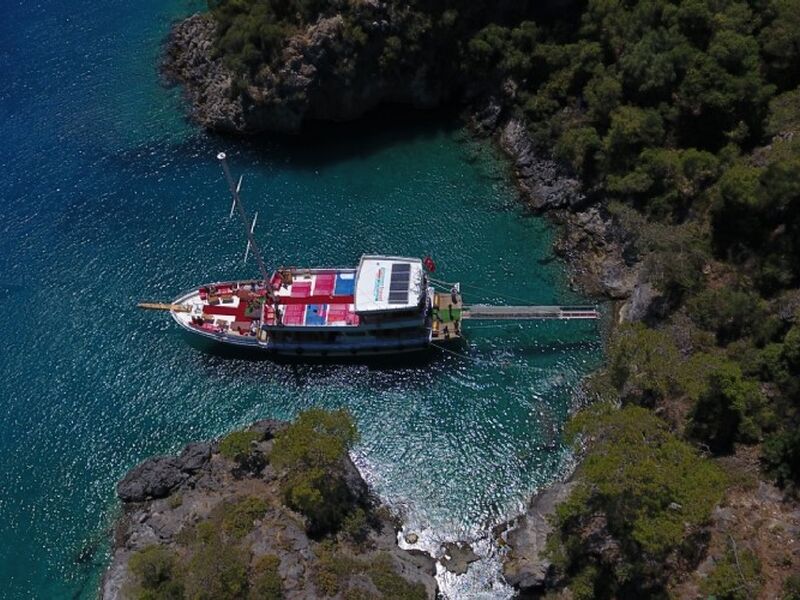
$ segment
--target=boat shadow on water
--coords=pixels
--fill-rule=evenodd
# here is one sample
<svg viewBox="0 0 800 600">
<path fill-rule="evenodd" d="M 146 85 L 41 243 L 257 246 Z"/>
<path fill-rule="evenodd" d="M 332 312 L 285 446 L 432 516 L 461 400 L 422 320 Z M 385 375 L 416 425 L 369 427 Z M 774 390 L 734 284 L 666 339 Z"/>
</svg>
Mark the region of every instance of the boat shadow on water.
<svg viewBox="0 0 800 600">
<path fill-rule="evenodd" d="M 210 358 L 223 360 L 214 363 L 229 361 L 270 364 L 282 367 L 322 366 L 334 368 L 338 366 L 358 366 L 377 371 L 412 370 L 431 367 L 441 360 L 442 352 L 435 346 L 401 354 L 375 355 L 334 356 L 327 357 L 298 355 L 294 356 L 278 355 L 254 348 L 239 347 L 203 338 L 180 331 L 181 341 Z M 462 343 L 453 346 L 453 350 L 459 350 L 466 345 Z"/>
</svg>

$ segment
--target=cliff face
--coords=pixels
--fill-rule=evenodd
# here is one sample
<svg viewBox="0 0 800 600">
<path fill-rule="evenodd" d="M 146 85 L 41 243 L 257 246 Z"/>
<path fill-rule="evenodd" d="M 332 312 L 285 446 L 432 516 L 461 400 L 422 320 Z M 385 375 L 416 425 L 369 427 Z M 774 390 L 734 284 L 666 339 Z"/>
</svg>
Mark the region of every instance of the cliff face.
<svg viewBox="0 0 800 600">
<path fill-rule="evenodd" d="M 169 78 L 182 84 L 188 98 L 192 118 L 210 130 L 243 134 L 273 131 L 289 133 L 299 131 L 304 122 L 316 120 L 343 121 L 354 119 L 383 103 L 401 103 L 423 108 L 436 107 L 449 97 L 452 86 L 431 72 L 426 64 L 383 72 L 375 67 L 365 68 L 358 62 L 376 62 L 368 47 L 357 53 L 349 52 L 342 43 L 346 21 L 339 15 L 323 18 L 288 39 L 283 48 L 279 65 L 274 68 L 264 67 L 241 91 L 237 85 L 237 77 L 214 52 L 215 23 L 210 16 L 197 14 L 175 25 L 167 42 L 163 70 Z M 366 15 L 362 24 L 367 31 L 370 46 L 379 47 L 392 32 L 391 15 L 387 13 Z"/>
<path fill-rule="evenodd" d="M 123 512 L 115 531 L 112 562 L 103 579 L 100 595 L 104 600 L 138 597 L 137 582 L 130 568 L 131 559 L 146 548 L 157 546 L 189 561 L 187 545 L 200 524 L 221 523 L 221 530 L 237 542 L 231 547 L 242 556 L 242 568 L 251 574 L 264 556 L 274 560 L 283 599 L 337 596 L 349 590 L 366 591 L 379 598 L 382 592 L 369 577 L 379 565 L 383 576 L 397 577 L 414 588 L 416 597 L 435 598 L 436 588 L 434 561 L 423 553 L 403 551 L 397 547 L 395 524 L 387 511 L 378 507 L 369 496 L 368 487 L 348 457 L 342 467 L 352 503 L 366 511 L 367 523 L 357 543 L 343 535 L 326 541 L 312 539 L 306 532 L 304 518 L 282 504 L 278 474 L 268 462 L 274 435 L 286 425 L 272 420 L 254 423 L 249 430 L 258 433 L 252 448 L 253 460 L 243 464 L 220 455 L 218 442 L 191 443 L 177 456 L 154 457 L 132 469 L 118 484 L 117 493 L 123 503 Z M 237 510 L 243 499 L 259 507 L 255 517 Z M 209 578 L 214 584 L 225 578 L 215 574 Z M 335 580 L 326 579 L 334 571 L 339 574 Z M 331 565 L 336 563 L 338 571 L 332 570 Z"/>
</svg>

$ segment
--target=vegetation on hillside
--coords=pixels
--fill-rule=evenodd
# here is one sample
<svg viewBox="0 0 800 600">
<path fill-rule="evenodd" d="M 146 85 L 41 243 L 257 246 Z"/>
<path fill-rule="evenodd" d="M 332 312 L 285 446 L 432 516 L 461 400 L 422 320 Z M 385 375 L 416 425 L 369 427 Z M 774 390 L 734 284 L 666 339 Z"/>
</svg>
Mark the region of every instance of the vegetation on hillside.
<svg viewBox="0 0 800 600">
<path fill-rule="evenodd" d="M 573 596 L 577 599 L 628 597 L 655 597 L 663 593 L 671 566 L 696 554 L 697 542 L 714 506 L 721 500 L 725 485 L 725 476 L 711 461 L 700 457 L 695 449 L 669 432 L 664 422 L 643 408 L 631 406 L 616 410 L 605 404 L 600 404 L 578 415 L 571 424 L 572 431 L 579 431 L 590 440 L 591 450 L 579 469 L 578 486 L 567 501 L 557 508 L 555 533 L 549 540 L 550 553 L 555 563 L 569 580 Z"/>
<path fill-rule="evenodd" d="M 349 413 L 342 411 L 330 412 L 318 409 L 302 412 L 293 423 L 276 437 L 270 460 L 275 467 L 285 473 L 281 487 L 286 504 L 306 516 L 309 524 L 309 532 L 316 535 L 339 531 L 343 521 L 354 508 L 354 499 L 347 483 L 343 460 L 347 452 L 357 439 L 358 435 Z"/>
<path fill-rule="evenodd" d="M 535 143 L 581 177 L 589 202 L 601 204 L 631 235 L 627 254 L 637 257 L 660 296 L 642 324 L 619 327 L 610 343 L 609 368 L 595 383 L 624 408 L 618 416 L 603 416 L 602 456 L 591 450 L 583 472 L 598 488 L 581 487 L 560 514 L 562 562 L 575 588 L 602 595 L 637 586 L 662 586 L 664 554 L 681 553 L 691 536 L 674 525 L 662 503 L 691 482 L 706 491 L 686 505 L 699 527 L 721 483 L 706 462 L 697 458 L 690 445 L 713 456 L 730 455 L 743 445 L 759 447 L 764 474 L 790 493 L 800 488 L 800 145 L 800 0 L 642 0 L 503 3 L 457 0 L 386 2 L 389 26 L 374 27 L 376 8 L 369 3 L 316 0 L 214 0 L 211 7 L 219 27 L 218 50 L 245 81 L 260 82 L 278 65 L 287 38 L 323 17 L 339 15 L 343 21 L 337 45 L 339 72 L 404 73 L 424 64 L 469 99 L 493 97 L 525 122 Z M 322 531 L 344 518 L 335 511 L 324 515 L 315 508 L 322 498 L 335 499 L 340 491 L 323 487 L 312 466 L 303 466 L 286 501 L 307 513 Z M 599 510 L 618 545 L 619 562 L 595 565 L 576 543 L 592 508 Z M 655 468 L 662 485 L 655 493 L 656 505 L 645 503 L 647 482 L 638 479 L 637 469 Z M 666 418 L 674 434 L 650 415 L 633 406 L 656 410 Z M 615 452 L 622 443 L 636 447 L 625 460 Z"/>
<path fill-rule="evenodd" d="M 305 590 L 309 597 L 323 597 L 341 594 L 347 598 L 394 598 L 416 600 L 427 597 L 423 585 L 411 583 L 398 574 L 391 556 L 380 552 L 363 555 L 369 533 L 380 524 L 372 508 L 348 491 L 343 466 L 347 451 L 357 438 L 355 426 L 348 412 L 313 409 L 301 413 L 291 425 L 276 436 L 271 452 L 263 453 L 263 435 L 252 431 L 233 432 L 221 440 L 219 450 L 221 456 L 231 461 L 234 472 L 241 472 L 242 464 L 253 465 L 256 456 L 268 459 L 279 477 L 281 493 L 287 505 L 305 516 L 308 531 L 319 538 L 308 545 L 313 553 L 309 589 Z M 208 516 L 196 522 L 191 521 L 181 529 L 173 545 L 151 545 L 133 553 L 128 564 L 132 579 L 123 595 L 138 600 L 277 600 L 284 597 L 283 580 L 280 573 L 281 557 L 259 550 L 258 538 L 251 535 L 270 511 L 278 511 L 277 520 L 297 520 L 299 516 L 284 510 L 272 496 L 241 495 L 215 505 Z M 173 509 L 180 507 L 179 503 L 167 503 Z M 253 478 L 260 475 L 247 471 Z"/>
</svg>

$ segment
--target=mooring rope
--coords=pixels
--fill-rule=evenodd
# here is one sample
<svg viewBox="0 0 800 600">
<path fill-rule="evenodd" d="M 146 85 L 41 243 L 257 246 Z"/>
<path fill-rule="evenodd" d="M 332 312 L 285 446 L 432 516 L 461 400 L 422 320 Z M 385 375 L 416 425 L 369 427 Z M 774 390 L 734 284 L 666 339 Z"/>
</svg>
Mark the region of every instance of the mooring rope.
<svg viewBox="0 0 800 600">
<path fill-rule="evenodd" d="M 513 300 L 528 304 L 530 299 L 515 296 L 507 294 L 498 294 L 497 291 L 470 283 L 460 283 L 460 286 L 475 289 L 495 295 L 507 300 Z M 428 279 L 433 283 L 441 286 L 449 290 L 455 285 L 455 282 L 448 282 L 430 277 Z"/>
<path fill-rule="evenodd" d="M 463 353 L 461 353 L 439 345 L 431 340 L 430 345 L 444 352 L 459 358 L 474 362 L 477 364 L 492 365 L 501 368 L 518 368 L 528 370 L 533 370 L 540 371 L 541 368 L 525 364 L 521 364 L 507 360 L 502 362 L 495 360 L 488 360 L 469 356 Z"/>
</svg>

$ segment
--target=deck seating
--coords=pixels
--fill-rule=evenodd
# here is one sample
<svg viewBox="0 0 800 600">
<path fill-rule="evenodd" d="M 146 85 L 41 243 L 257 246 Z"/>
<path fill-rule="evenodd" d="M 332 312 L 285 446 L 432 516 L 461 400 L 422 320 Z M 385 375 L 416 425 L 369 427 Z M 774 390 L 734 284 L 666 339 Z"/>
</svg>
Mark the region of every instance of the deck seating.
<svg viewBox="0 0 800 600">
<path fill-rule="evenodd" d="M 337 273 L 334 290 L 333 294 L 337 296 L 341 295 L 350 296 L 354 295 L 355 281 L 355 273 Z"/>
<path fill-rule="evenodd" d="M 305 324 L 309 326 L 321 326 L 325 325 L 328 311 L 328 305 L 314 304 L 308 306 L 306 311 Z"/>
<path fill-rule="evenodd" d="M 332 295 L 334 291 L 336 279 L 336 273 L 330 272 L 332 273 L 320 273 L 316 275 L 314 286 L 313 295 L 326 296 Z"/>
<path fill-rule="evenodd" d="M 301 304 L 292 304 L 286 306 L 282 320 L 285 325 L 302 325 L 304 322 L 305 314 L 307 305 Z M 311 290 L 311 282 L 295 282 L 291 288 L 291 297 L 298 298 L 310 296 Z"/>
<path fill-rule="evenodd" d="M 225 316 L 237 316 L 239 311 L 239 307 L 230 306 L 214 305 L 207 305 L 203 307 L 203 311 L 204 315 Z"/>
<path fill-rule="evenodd" d="M 343 304 L 330 305 L 327 312 L 327 324 L 346 324 L 346 319 L 348 310 L 348 306 Z"/>
</svg>

